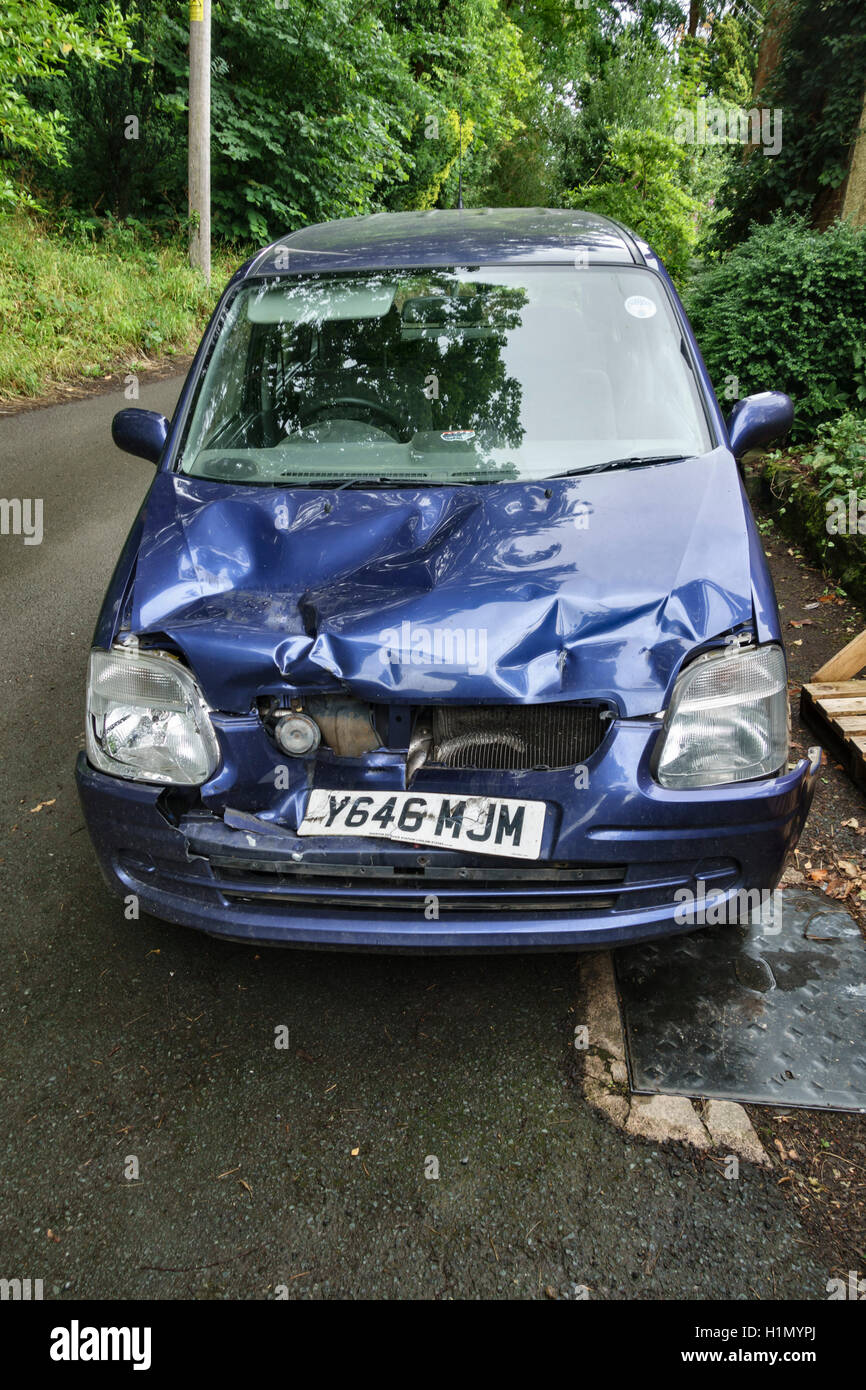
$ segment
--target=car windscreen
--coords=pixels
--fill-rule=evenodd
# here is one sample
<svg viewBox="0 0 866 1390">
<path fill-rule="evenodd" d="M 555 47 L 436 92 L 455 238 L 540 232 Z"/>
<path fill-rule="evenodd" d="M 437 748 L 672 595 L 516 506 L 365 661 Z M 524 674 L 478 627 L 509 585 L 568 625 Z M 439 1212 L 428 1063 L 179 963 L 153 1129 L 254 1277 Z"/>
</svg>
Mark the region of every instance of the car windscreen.
<svg viewBox="0 0 866 1390">
<path fill-rule="evenodd" d="M 180 459 L 181 472 L 211 479 L 288 486 L 361 482 L 474 483 L 539 479 L 602 465 L 613 458 L 694 456 L 712 448 L 699 389 L 671 303 L 659 278 L 643 268 L 499 266 L 291 277 L 243 285 L 232 298 L 197 392 Z"/>
</svg>

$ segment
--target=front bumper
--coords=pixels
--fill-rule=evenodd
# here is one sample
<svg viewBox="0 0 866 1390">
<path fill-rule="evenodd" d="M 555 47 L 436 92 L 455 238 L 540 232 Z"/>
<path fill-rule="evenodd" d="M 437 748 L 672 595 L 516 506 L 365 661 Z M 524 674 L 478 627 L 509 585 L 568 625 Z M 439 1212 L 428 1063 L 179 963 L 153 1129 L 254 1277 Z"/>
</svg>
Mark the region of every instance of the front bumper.
<svg viewBox="0 0 866 1390">
<path fill-rule="evenodd" d="M 658 730 L 648 721 L 623 721 L 614 728 L 585 788 L 576 790 L 572 773 L 471 774 L 467 786 L 448 770 L 427 773 L 428 790 L 544 799 L 551 805 L 540 859 L 536 863 L 480 857 L 367 838 L 299 838 L 289 823 L 226 813 L 234 828 L 206 801 L 185 813 L 172 806 L 160 788 L 104 775 L 79 756 L 76 779 L 88 827 L 108 886 L 121 896 L 136 895 L 141 909 L 159 918 L 234 939 L 284 944 L 403 949 L 523 950 L 615 946 L 687 930 L 676 896 L 683 888 L 699 896 L 704 883 L 707 905 L 727 902 L 744 889 L 773 890 L 788 852 L 796 845 L 812 799 L 820 758 L 819 752 L 777 778 L 697 791 L 673 792 L 659 787 L 649 775 L 650 753 Z"/>
</svg>

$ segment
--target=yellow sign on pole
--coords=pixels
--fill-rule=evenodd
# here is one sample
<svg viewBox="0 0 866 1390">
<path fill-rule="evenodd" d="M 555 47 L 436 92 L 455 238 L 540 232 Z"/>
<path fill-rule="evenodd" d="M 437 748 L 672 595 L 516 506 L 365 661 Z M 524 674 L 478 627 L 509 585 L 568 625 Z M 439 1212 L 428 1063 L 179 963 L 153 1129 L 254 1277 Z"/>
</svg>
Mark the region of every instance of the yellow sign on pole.
<svg viewBox="0 0 866 1390">
<path fill-rule="evenodd" d="M 190 21 L 203 21 L 204 17 L 204 0 L 190 0 L 189 15 Z"/>
</svg>

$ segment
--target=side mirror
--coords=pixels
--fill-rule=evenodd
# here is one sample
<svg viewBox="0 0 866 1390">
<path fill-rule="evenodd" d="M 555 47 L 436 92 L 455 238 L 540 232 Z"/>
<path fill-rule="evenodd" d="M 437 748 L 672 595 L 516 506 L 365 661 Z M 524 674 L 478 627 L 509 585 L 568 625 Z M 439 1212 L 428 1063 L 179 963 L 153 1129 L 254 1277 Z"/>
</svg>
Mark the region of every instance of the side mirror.
<svg viewBox="0 0 866 1390">
<path fill-rule="evenodd" d="M 169 431 L 169 420 L 164 416 L 156 412 L 133 408 L 122 410 L 115 415 L 112 422 L 112 437 L 117 447 L 129 453 L 146 459 L 154 463 L 159 462 Z"/>
<path fill-rule="evenodd" d="M 731 449 L 736 459 L 740 459 L 750 450 L 764 447 L 789 431 L 794 420 L 794 408 L 791 399 L 785 393 L 768 391 L 749 396 L 737 402 L 731 411 L 728 422 Z"/>
</svg>

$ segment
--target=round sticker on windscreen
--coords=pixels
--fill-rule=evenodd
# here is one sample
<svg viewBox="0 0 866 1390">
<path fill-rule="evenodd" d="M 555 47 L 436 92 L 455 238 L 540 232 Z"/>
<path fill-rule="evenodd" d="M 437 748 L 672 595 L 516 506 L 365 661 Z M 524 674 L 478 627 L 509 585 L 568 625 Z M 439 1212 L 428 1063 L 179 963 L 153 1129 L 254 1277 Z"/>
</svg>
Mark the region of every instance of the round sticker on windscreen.
<svg viewBox="0 0 866 1390">
<path fill-rule="evenodd" d="M 655 315 L 657 311 L 657 306 L 650 298 L 640 295 L 634 295 L 627 298 L 624 303 L 625 310 L 632 316 L 638 318 L 649 318 Z"/>
<path fill-rule="evenodd" d="M 443 441 L 450 442 L 468 442 L 475 438 L 475 430 L 453 430 L 440 433 Z"/>
</svg>

